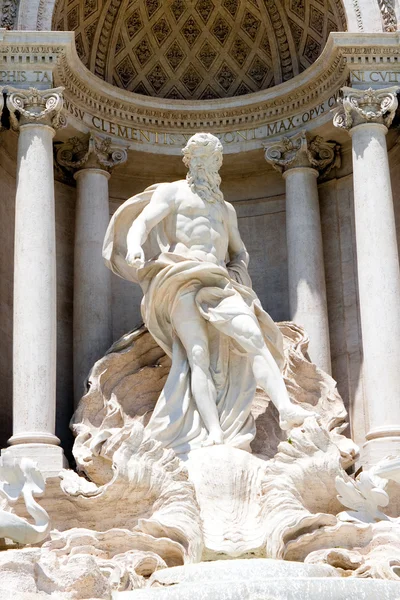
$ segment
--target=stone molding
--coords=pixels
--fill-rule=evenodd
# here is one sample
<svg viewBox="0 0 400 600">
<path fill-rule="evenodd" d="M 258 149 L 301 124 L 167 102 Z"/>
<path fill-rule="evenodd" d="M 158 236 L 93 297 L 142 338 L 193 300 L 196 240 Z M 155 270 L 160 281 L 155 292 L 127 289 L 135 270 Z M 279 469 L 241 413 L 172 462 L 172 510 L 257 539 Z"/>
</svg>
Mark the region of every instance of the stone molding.
<svg viewBox="0 0 400 600">
<path fill-rule="evenodd" d="M 322 176 L 328 174 L 334 167 L 340 167 L 340 145 L 335 142 L 325 142 L 322 137 L 318 136 L 312 138 L 304 131 L 302 131 L 290 137 L 283 137 L 280 141 L 267 144 L 263 144 L 265 151 L 265 160 L 281 173 L 285 173 L 289 169 L 302 167 L 316 169 Z"/>
<path fill-rule="evenodd" d="M 12 130 L 18 130 L 21 125 L 32 124 L 39 124 L 51 126 L 52 128 L 57 129 L 66 126 L 66 117 L 62 114 L 63 102 L 63 92 L 64 88 L 60 87 L 47 90 L 39 90 L 31 86 L 28 90 L 20 90 L 8 88 L 7 102 L 7 106 L 10 112 L 10 119 Z"/>
<path fill-rule="evenodd" d="M 330 110 L 335 105 L 339 89 L 350 80 L 355 87 L 383 88 L 388 83 L 400 83 L 400 33 L 332 33 L 321 56 L 311 67 L 293 79 L 272 88 L 244 96 L 205 101 L 178 101 L 143 96 L 120 89 L 99 79 L 82 64 L 76 52 L 73 32 L 23 32 L 2 30 L 0 34 L 0 60 L 8 68 L 0 84 L 18 87 L 24 90 L 31 85 L 43 89 L 60 85 L 65 86 L 63 114 L 67 116 L 71 126 L 82 132 L 98 132 L 142 151 L 164 154 L 178 154 L 186 139 L 196 131 L 209 131 L 220 136 L 227 153 L 258 149 L 266 139 L 276 139 L 303 129 L 310 131 L 331 120 Z"/>
<path fill-rule="evenodd" d="M 342 88 L 342 97 L 339 99 L 340 105 L 335 114 L 333 120 L 335 126 L 341 128 L 348 130 L 358 125 L 366 123 L 373 123 L 385 125 L 388 129 L 393 121 L 398 104 L 397 93 L 400 89 L 397 85 L 379 90 L 374 90 L 370 88 L 366 90 L 359 90 L 347 87 Z"/>
<path fill-rule="evenodd" d="M 101 169 L 109 172 L 115 167 L 123 163 L 127 160 L 127 154 L 126 150 L 121 148 L 112 146 L 112 141 L 110 137 L 106 138 L 89 134 L 87 136 L 81 137 L 72 137 L 59 148 L 57 152 L 57 162 L 62 166 L 75 171 L 83 169 Z"/>
<path fill-rule="evenodd" d="M 378 0 L 378 5 L 381 13 L 382 21 L 382 25 L 383 31 L 388 32 L 395 32 L 397 29 L 397 18 L 396 16 L 394 0 Z"/>
</svg>

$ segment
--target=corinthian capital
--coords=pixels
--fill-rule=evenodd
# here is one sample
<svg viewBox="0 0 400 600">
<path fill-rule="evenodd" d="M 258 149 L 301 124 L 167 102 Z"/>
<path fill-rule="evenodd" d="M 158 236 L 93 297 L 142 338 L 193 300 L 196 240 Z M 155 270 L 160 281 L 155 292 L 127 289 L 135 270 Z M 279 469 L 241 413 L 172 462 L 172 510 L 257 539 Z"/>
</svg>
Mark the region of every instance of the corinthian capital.
<svg viewBox="0 0 400 600">
<path fill-rule="evenodd" d="M 98 168 L 109 171 L 114 167 L 127 161 L 127 154 L 126 150 L 111 146 L 111 138 L 102 138 L 89 134 L 81 138 L 75 137 L 71 138 L 61 146 L 57 152 L 57 160 L 59 164 L 72 170 L 78 170 L 86 168 Z"/>
<path fill-rule="evenodd" d="M 319 171 L 321 175 L 327 174 L 332 168 L 340 166 L 340 146 L 334 142 L 326 142 L 319 136 L 312 138 L 308 137 L 306 132 L 302 131 L 291 137 L 283 137 L 280 141 L 264 144 L 265 152 L 265 159 L 277 170 L 282 173 L 292 168 L 299 167 L 306 167 L 313 168 Z"/>
<path fill-rule="evenodd" d="M 339 100 L 341 106 L 336 111 L 333 120 L 335 126 L 349 130 L 358 125 L 368 123 L 384 124 L 387 128 L 391 125 L 398 105 L 397 94 L 400 88 L 396 87 L 385 88 L 376 90 L 370 88 L 366 90 L 362 90 L 345 87 L 342 88 L 342 96 Z"/>
<path fill-rule="evenodd" d="M 21 125 L 30 124 L 46 124 L 56 129 L 66 125 L 66 118 L 60 113 L 63 106 L 63 87 L 55 88 L 47 90 L 40 90 L 31 87 L 27 90 L 17 90 L 8 88 L 7 105 L 10 112 L 10 119 L 12 128 L 18 130 Z"/>
</svg>

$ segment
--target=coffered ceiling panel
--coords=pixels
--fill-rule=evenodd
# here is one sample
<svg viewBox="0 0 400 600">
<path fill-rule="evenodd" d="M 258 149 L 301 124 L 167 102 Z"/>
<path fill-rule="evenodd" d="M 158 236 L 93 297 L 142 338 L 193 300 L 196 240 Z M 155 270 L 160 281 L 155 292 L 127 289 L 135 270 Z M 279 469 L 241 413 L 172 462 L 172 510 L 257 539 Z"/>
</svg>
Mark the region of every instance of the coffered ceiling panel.
<svg viewBox="0 0 400 600">
<path fill-rule="evenodd" d="M 58 0 L 53 19 L 53 30 L 75 30 L 76 48 L 82 62 L 99 77 L 121 88 L 141 94 L 176 99 L 197 99 L 204 100 L 248 94 L 276 85 L 295 76 L 312 64 L 320 56 L 330 31 L 345 31 L 345 20 L 341 0 L 234 0 Z"/>
</svg>

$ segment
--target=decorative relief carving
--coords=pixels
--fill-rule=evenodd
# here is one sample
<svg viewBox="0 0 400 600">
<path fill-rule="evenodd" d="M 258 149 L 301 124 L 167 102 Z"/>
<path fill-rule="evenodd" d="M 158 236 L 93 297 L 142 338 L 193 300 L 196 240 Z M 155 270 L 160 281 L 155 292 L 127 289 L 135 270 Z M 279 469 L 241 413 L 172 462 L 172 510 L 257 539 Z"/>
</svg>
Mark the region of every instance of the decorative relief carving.
<svg viewBox="0 0 400 600">
<path fill-rule="evenodd" d="M 198 1 L 195 6 L 195 8 L 202 20 L 204 24 L 207 24 L 213 11 L 215 7 L 214 3 L 210 0 L 198 0 Z"/>
<path fill-rule="evenodd" d="M 395 10 L 394 1 L 392 0 L 378 0 L 378 5 L 381 13 L 383 26 L 383 31 L 388 32 L 393 32 L 397 31 L 397 19 Z"/>
<path fill-rule="evenodd" d="M 283 22 L 274 0 L 264 0 L 265 5 L 269 13 L 275 33 L 278 44 L 282 73 L 283 81 L 286 81 L 294 76 L 294 74 L 287 36 Z"/>
<path fill-rule="evenodd" d="M 200 50 L 197 56 L 204 67 L 209 70 L 216 58 L 218 53 L 208 41 L 205 41 Z"/>
<path fill-rule="evenodd" d="M 230 90 L 229 89 L 235 81 L 236 75 L 225 62 L 216 75 L 215 78 L 219 85 L 226 91 Z"/>
<path fill-rule="evenodd" d="M 222 4 L 225 9 L 230 13 L 233 18 L 236 16 L 239 6 L 239 0 L 224 0 Z"/>
<path fill-rule="evenodd" d="M 181 78 L 182 83 L 189 93 L 193 94 L 199 86 L 202 81 L 202 77 L 200 75 L 192 65 L 190 65 L 183 74 Z"/>
<path fill-rule="evenodd" d="M 263 145 L 265 149 L 265 159 L 277 170 L 282 173 L 291 168 L 302 167 L 314 168 L 323 176 L 327 174 L 334 168 L 340 166 L 340 146 L 335 142 L 325 142 L 319 135 L 311 139 L 304 130 L 291 137 L 283 137 L 280 141 Z"/>
<path fill-rule="evenodd" d="M 13 29 L 15 28 L 15 23 L 17 14 L 18 6 L 18 0 L 4 0 L 1 9 L 1 13 L 0 28 Z"/>
<path fill-rule="evenodd" d="M 147 14 L 149 19 L 157 12 L 161 5 L 161 4 L 160 0 L 145 0 L 145 5 Z"/>
<path fill-rule="evenodd" d="M 309 26 L 318 34 L 322 37 L 324 25 L 324 14 L 319 10 L 312 5 L 310 7 Z"/>
<path fill-rule="evenodd" d="M 166 83 L 168 78 L 166 73 L 161 64 L 157 63 L 150 72 L 147 76 L 147 79 L 155 92 L 157 93 L 163 88 Z"/>
<path fill-rule="evenodd" d="M 165 18 L 161 17 L 152 27 L 152 31 L 156 40 L 158 45 L 161 46 L 169 36 L 171 32 L 171 28 L 168 23 L 168 22 Z"/>
<path fill-rule="evenodd" d="M 165 56 L 169 64 L 174 71 L 178 68 L 184 59 L 186 55 L 176 40 L 175 40 L 168 49 Z"/>
<path fill-rule="evenodd" d="M 251 11 L 246 10 L 244 16 L 242 20 L 241 26 L 243 30 L 250 38 L 253 42 L 256 38 L 259 29 L 261 24 L 260 20 L 253 15 Z"/>
<path fill-rule="evenodd" d="M 111 35 L 114 23 L 114 18 L 120 7 L 122 0 L 111 0 L 104 18 L 99 39 L 96 56 L 94 72 L 100 77 L 104 78 L 105 74 L 105 67 L 111 39 Z"/>
<path fill-rule="evenodd" d="M 32 123 L 43 124 L 49 125 L 56 129 L 66 126 L 66 118 L 61 112 L 63 105 L 63 92 L 64 88 L 60 87 L 48 90 L 41 90 L 31 87 L 27 90 L 16 90 L 8 87 L 8 94 L 6 102 L 10 113 L 10 117 L 11 125 L 14 130 L 18 130 L 21 125 Z"/>
<path fill-rule="evenodd" d="M 304 55 L 311 65 L 317 59 L 321 51 L 321 46 L 312 36 L 308 35 L 307 38 L 304 51 Z"/>
<path fill-rule="evenodd" d="M 147 37 L 145 37 L 134 48 L 134 52 L 139 63 L 142 67 L 148 62 L 153 55 L 153 51 L 151 46 Z"/>
<path fill-rule="evenodd" d="M 129 38 L 132 40 L 143 27 L 143 23 L 140 14 L 139 10 L 135 10 L 126 21 L 126 27 L 128 34 Z"/>
<path fill-rule="evenodd" d="M 137 72 L 129 56 L 125 56 L 125 58 L 118 64 L 116 68 L 116 72 L 122 85 L 126 89 L 133 80 L 137 74 Z"/>
<path fill-rule="evenodd" d="M 86 168 L 99 168 L 108 171 L 121 164 L 127 160 L 127 154 L 126 150 L 112 146 L 111 138 L 101 138 L 89 133 L 87 136 L 81 138 L 75 137 L 70 138 L 68 141 L 61 145 L 57 152 L 57 162 L 62 166 L 75 171 Z"/>
<path fill-rule="evenodd" d="M 174 0 L 171 5 L 170 9 L 174 17 L 176 22 L 178 22 L 187 8 L 187 6 L 184 0 Z"/>
<path fill-rule="evenodd" d="M 218 16 L 213 25 L 211 29 L 211 32 L 217 41 L 223 46 L 224 46 L 229 35 L 231 30 L 231 26 L 229 24 L 222 16 Z"/>
<path fill-rule="evenodd" d="M 335 126 L 341 128 L 349 130 L 353 127 L 365 123 L 380 123 L 389 128 L 393 120 L 398 105 L 397 94 L 400 88 L 396 87 L 387 88 L 379 90 L 374 90 L 370 88 L 367 90 L 360 90 L 343 86 L 342 91 L 342 96 L 339 100 L 341 106 L 336 111 L 333 121 Z"/>
<path fill-rule="evenodd" d="M 238 36 L 237 36 L 234 41 L 230 50 L 231 55 L 240 67 L 242 67 L 246 61 L 247 58 L 251 50 L 244 40 Z"/>
<path fill-rule="evenodd" d="M 191 15 L 184 24 L 180 31 L 181 31 L 183 37 L 186 41 L 189 47 L 192 48 L 195 43 L 201 32 L 200 26 L 197 23 L 195 19 Z"/>
</svg>

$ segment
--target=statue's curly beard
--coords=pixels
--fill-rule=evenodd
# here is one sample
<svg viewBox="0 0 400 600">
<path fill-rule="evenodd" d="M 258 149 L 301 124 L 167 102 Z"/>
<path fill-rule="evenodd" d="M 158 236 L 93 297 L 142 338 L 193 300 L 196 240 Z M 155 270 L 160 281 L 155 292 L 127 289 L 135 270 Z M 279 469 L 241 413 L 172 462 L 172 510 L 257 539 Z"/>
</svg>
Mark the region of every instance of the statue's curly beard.
<svg viewBox="0 0 400 600">
<path fill-rule="evenodd" d="M 221 178 L 218 172 L 218 166 L 213 162 L 209 162 L 192 160 L 189 166 L 189 170 L 186 177 L 187 181 L 192 192 L 196 194 L 205 201 L 210 202 L 223 202 L 224 198 L 220 188 Z"/>
</svg>

